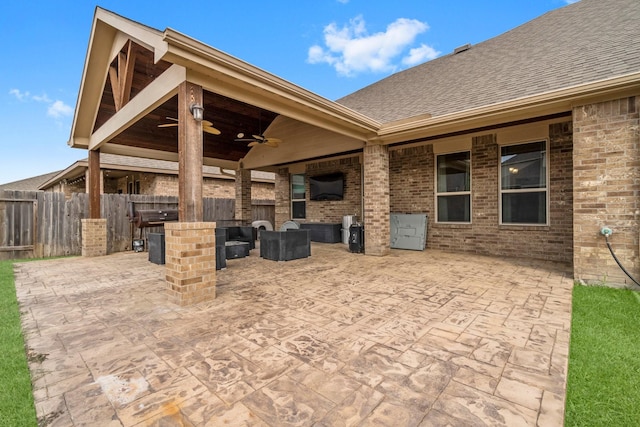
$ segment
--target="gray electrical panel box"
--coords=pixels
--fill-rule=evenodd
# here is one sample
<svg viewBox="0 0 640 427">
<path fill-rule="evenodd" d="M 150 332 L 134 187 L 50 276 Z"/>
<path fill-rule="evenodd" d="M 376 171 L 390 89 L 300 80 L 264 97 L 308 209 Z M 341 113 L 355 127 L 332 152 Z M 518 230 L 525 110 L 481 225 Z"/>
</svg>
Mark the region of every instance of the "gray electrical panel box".
<svg viewBox="0 0 640 427">
<path fill-rule="evenodd" d="M 390 217 L 391 227 L 390 235 L 391 239 L 390 246 L 395 249 L 424 250 L 426 246 L 427 228 L 427 214 L 405 214 L 391 213 Z"/>
</svg>

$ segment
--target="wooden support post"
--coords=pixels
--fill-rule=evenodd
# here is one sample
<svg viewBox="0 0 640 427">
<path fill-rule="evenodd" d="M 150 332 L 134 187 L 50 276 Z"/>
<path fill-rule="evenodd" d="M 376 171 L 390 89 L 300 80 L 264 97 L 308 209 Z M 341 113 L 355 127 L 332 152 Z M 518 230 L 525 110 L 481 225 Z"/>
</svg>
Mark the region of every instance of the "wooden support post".
<svg viewBox="0 0 640 427">
<path fill-rule="evenodd" d="M 203 142 L 202 123 L 195 120 L 190 111 L 190 105 L 196 103 L 203 106 L 203 94 L 202 87 L 188 82 L 184 82 L 179 86 L 178 97 L 178 144 L 179 166 L 179 222 L 201 222 L 203 218 L 203 175 L 202 171 L 203 163 Z"/>
<path fill-rule="evenodd" d="M 101 185 L 100 180 L 101 176 L 100 169 L 100 150 L 90 150 L 88 157 L 88 175 L 89 181 L 88 185 L 89 199 L 89 219 L 101 219 L 101 207 L 100 203 L 101 189 Z"/>
</svg>

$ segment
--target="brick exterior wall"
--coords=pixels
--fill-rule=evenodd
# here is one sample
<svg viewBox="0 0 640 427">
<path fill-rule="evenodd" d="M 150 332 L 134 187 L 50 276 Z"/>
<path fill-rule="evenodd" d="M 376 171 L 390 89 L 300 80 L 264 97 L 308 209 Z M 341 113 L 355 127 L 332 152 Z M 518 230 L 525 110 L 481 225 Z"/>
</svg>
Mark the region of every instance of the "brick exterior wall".
<svg viewBox="0 0 640 427">
<path fill-rule="evenodd" d="M 176 222 L 165 224 L 165 254 L 166 284 L 169 301 L 182 306 L 194 304 L 214 299 L 216 295 L 215 222 Z"/>
<path fill-rule="evenodd" d="M 83 257 L 91 257 L 107 255 L 107 219 L 81 219 L 82 245 L 81 253 Z"/>
<path fill-rule="evenodd" d="M 274 184 L 272 183 L 253 182 L 251 189 L 251 198 L 254 200 L 274 200 L 275 198 Z"/>
<path fill-rule="evenodd" d="M 572 262 L 572 131 L 570 122 L 549 125 L 550 149 L 549 158 L 550 226 L 519 226 L 499 225 L 499 184 L 498 180 L 499 150 L 495 134 L 487 134 L 472 138 L 471 158 L 472 206 L 472 224 L 435 224 L 435 186 L 435 156 L 431 145 L 391 150 L 390 156 L 390 202 L 391 212 L 408 213 L 424 213 L 428 214 L 427 248 L 499 256 L 517 256 L 551 260 L 567 263 Z"/>
<path fill-rule="evenodd" d="M 432 145 L 420 146 L 390 150 L 390 202 L 391 213 L 427 213 L 431 218 L 434 202 L 433 198 L 434 186 L 434 158 Z"/>
<path fill-rule="evenodd" d="M 251 201 L 252 186 L 251 175 L 251 171 L 246 169 L 236 170 L 235 189 L 235 219 L 240 220 L 246 223 L 250 223 L 252 218 Z"/>
<path fill-rule="evenodd" d="M 609 240 L 623 266 L 637 279 L 640 275 L 639 244 L 640 222 L 640 208 L 638 198 L 640 194 L 640 95 L 591 105 L 575 107 L 573 114 L 574 142 L 573 160 L 574 164 L 573 178 L 575 189 L 573 212 L 574 220 L 574 275 L 576 279 L 621 284 L 630 282 L 609 253 L 604 237 L 600 233 L 601 227 L 606 226 L 614 231 Z"/>
<path fill-rule="evenodd" d="M 307 197 L 306 208 L 306 217 L 304 222 L 342 223 L 343 216 L 348 215 L 357 215 L 359 219 L 362 219 L 362 204 L 361 200 L 362 182 L 362 167 L 359 157 L 355 157 L 345 158 L 306 164 L 306 178 L 310 177 L 320 175 L 338 172 L 343 172 L 345 181 L 343 200 L 337 201 L 313 201 L 309 200 L 309 181 L 306 179 L 306 193 Z"/>
<path fill-rule="evenodd" d="M 280 168 L 275 175 L 275 224 L 273 224 L 275 230 L 278 230 L 283 223 L 291 219 L 290 192 L 290 176 L 288 168 Z"/>
<path fill-rule="evenodd" d="M 389 151 L 387 146 L 377 145 L 368 145 L 363 149 L 364 177 L 364 208 L 365 254 L 379 256 L 387 255 L 390 251 L 390 206 Z"/>
</svg>

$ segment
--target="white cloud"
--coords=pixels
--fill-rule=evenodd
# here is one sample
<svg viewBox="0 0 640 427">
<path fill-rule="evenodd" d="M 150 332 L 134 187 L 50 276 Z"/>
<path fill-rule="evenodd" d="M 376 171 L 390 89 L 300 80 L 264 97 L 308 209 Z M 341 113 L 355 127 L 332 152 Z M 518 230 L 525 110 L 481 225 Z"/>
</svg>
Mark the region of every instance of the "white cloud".
<svg viewBox="0 0 640 427">
<path fill-rule="evenodd" d="M 398 66 L 392 61 L 412 44 L 418 35 L 428 30 L 428 24 L 412 19 L 400 18 L 388 25 L 386 31 L 373 34 L 368 34 L 363 16 L 358 16 L 350 20 L 349 24 L 339 28 L 336 23 L 331 23 L 324 28 L 324 36 L 325 48 L 315 45 L 309 48 L 308 55 L 308 62 L 313 64 L 318 63 L 326 63 L 334 67 L 340 75 L 350 76 L 362 72 L 393 72 Z M 411 50 L 402 63 L 410 65 L 418 63 L 420 59 L 437 57 L 438 52 L 423 44 L 419 47 Z"/>
<path fill-rule="evenodd" d="M 47 112 L 47 116 L 57 119 L 64 117 L 71 116 L 73 113 L 73 108 L 60 100 L 52 100 L 47 94 L 37 95 L 31 95 L 29 91 L 22 92 L 18 89 L 11 89 L 8 94 L 15 96 L 20 101 L 24 102 L 29 101 L 33 101 L 41 103 L 48 104 Z"/>
<path fill-rule="evenodd" d="M 46 94 L 44 94 L 39 96 L 35 95 L 32 98 L 33 100 L 38 102 L 49 103 L 49 104 L 53 102 Z"/>
<path fill-rule="evenodd" d="M 20 90 L 16 89 L 11 89 L 8 93 L 16 97 L 19 101 L 23 101 L 27 100 L 30 96 L 30 94 L 27 90 L 27 92 L 21 92 Z"/>
<path fill-rule="evenodd" d="M 441 53 L 430 46 L 423 44 L 421 46 L 417 48 L 410 49 L 409 54 L 402 59 L 402 63 L 405 65 L 412 66 L 435 58 Z"/>
<path fill-rule="evenodd" d="M 59 100 L 57 100 L 50 104 L 47 111 L 47 115 L 56 119 L 72 115 L 73 111 L 72 107 Z"/>
</svg>

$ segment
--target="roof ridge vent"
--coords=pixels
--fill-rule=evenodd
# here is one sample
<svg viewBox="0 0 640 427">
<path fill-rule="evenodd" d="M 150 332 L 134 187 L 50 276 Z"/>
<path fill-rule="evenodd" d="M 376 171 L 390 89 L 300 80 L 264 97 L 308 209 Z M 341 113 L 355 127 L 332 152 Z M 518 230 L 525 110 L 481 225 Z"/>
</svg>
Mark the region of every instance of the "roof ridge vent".
<svg viewBox="0 0 640 427">
<path fill-rule="evenodd" d="M 472 44 L 468 43 L 467 44 L 460 46 L 454 49 L 453 54 L 458 54 L 465 51 L 470 49 L 471 45 Z"/>
</svg>

